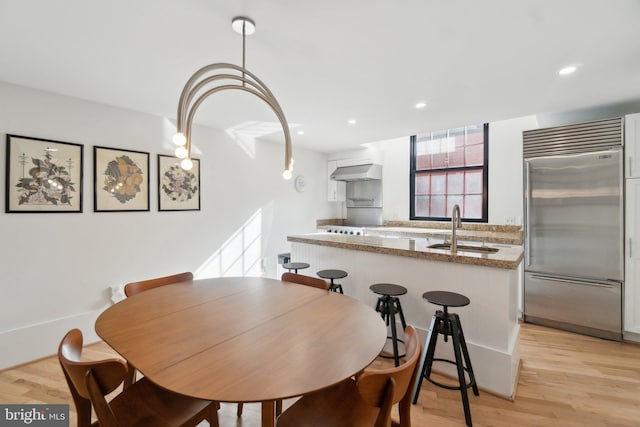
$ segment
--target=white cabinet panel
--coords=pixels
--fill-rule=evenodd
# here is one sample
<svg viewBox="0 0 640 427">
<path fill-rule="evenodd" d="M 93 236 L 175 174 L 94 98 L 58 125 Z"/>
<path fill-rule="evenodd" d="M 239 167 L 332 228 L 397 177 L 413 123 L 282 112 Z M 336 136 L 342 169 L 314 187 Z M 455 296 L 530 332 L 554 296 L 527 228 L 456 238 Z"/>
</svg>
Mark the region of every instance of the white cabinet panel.
<svg viewBox="0 0 640 427">
<path fill-rule="evenodd" d="M 626 205 L 625 258 L 625 276 L 624 307 L 625 311 L 624 318 L 624 332 L 630 332 L 640 338 L 640 179 L 628 179 L 626 182 Z M 634 339 L 633 335 L 625 335 L 625 339 Z"/>
<path fill-rule="evenodd" d="M 330 178 L 331 175 L 335 170 L 338 166 L 338 161 L 329 161 L 327 169 L 328 191 L 327 195 L 328 197 L 328 201 L 346 201 L 346 183 L 341 181 L 335 181 Z"/>
<path fill-rule="evenodd" d="M 640 113 L 627 115 L 625 117 L 625 174 L 626 178 L 640 178 Z"/>
</svg>

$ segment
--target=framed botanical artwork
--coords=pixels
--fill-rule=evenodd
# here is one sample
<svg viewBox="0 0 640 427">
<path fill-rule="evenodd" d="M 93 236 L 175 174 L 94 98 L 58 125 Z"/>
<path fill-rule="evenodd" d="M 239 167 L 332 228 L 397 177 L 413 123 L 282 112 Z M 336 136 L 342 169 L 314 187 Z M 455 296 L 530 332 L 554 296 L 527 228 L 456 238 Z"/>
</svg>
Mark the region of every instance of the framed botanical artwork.
<svg viewBox="0 0 640 427">
<path fill-rule="evenodd" d="M 94 211 L 99 212 L 130 211 L 149 211 L 149 153 L 96 146 L 94 150 Z"/>
<path fill-rule="evenodd" d="M 10 213 L 22 212 L 39 213 L 49 213 L 82 212 L 83 200 L 82 182 L 83 178 L 83 145 L 65 142 L 8 134 L 6 138 L 6 199 L 5 212 Z"/>
<path fill-rule="evenodd" d="M 163 155 L 158 155 L 158 182 L 159 186 L 158 199 L 158 209 L 161 211 L 169 211 L 200 210 L 200 161 L 197 159 L 191 159 L 193 163 L 193 168 L 188 171 L 183 169 L 180 165 L 180 159 L 171 156 Z"/>
</svg>

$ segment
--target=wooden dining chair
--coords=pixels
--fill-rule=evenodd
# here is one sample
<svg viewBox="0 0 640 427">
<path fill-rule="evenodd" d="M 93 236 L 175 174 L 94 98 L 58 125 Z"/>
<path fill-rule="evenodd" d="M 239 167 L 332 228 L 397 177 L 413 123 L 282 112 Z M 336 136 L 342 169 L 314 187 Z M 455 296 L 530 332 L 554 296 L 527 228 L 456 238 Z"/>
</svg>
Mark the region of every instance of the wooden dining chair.
<svg viewBox="0 0 640 427">
<path fill-rule="evenodd" d="M 313 287 L 326 290 L 329 290 L 329 283 L 323 279 L 289 272 L 282 273 L 281 280 L 283 281 L 295 283 Z"/>
<path fill-rule="evenodd" d="M 78 427 L 101 426 L 99 427 L 176 426 L 193 427 L 206 419 L 212 427 L 218 427 L 218 403 L 189 397 L 174 393 L 157 386 L 144 377 L 125 389 L 108 402 L 105 396 L 115 390 L 124 380 L 127 374 L 128 366 L 124 360 L 116 358 L 93 361 L 81 361 L 83 342 L 82 332 L 78 329 L 73 329 L 64 336 L 58 348 L 58 357 L 76 407 Z M 91 423 L 92 406 L 99 421 Z"/>
<path fill-rule="evenodd" d="M 158 287 L 182 282 L 188 282 L 193 280 L 193 273 L 189 272 L 185 272 L 181 273 L 142 281 L 127 283 L 124 287 L 125 296 L 129 297 L 138 293 Z"/>
<path fill-rule="evenodd" d="M 410 324 L 405 330 L 406 353 L 405 360 L 400 366 L 381 370 L 366 369 L 354 378 L 350 378 L 328 388 L 303 396 L 277 418 L 277 427 L 336 427 L 340 426 L 361 427 L 387 427 L 391 426 L 410 427 L 411 387 L 415 380 L 419 367 L 418 362 L 421 352 L 421 345 L 417 331 Z M 391 421 L 391 412 L 393 405 L 399 402 L 399 422 Z"/>
</svg>

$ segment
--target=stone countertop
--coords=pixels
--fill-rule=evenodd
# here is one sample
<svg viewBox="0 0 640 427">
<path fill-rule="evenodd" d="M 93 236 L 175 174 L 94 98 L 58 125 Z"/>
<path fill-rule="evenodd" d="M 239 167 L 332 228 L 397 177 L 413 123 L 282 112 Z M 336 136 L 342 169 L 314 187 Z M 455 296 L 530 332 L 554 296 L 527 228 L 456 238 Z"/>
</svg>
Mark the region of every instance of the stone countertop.
<svg viewBox="0 0 640 427">
<path fill-rule="evenodd" d="M 453 254 L 449 249 L 436 249 L 427 247 L 433 244 L 442 242 L 443 238 L 405 238 L 383 237 L 370 235 L 360 236 L 342 235 L 322 232 L 300 235 L 288 236 L 287 241 L 371 252 L 390 255 L 410 257 L 436 261 L 452 262 L 505 269 L 517 269 L 523 257 L 523 248 L 519 246 L 495 243 L 485 245 L 499 250 L 494 253 L 482 253 L 460 250 Z M 464 239 L 458 239 L 458 245 L 468 244 Z M 468 245 L 473 246 L 482 246 L 476 242 Z"/>
<path fill-rule="evenodd" d="M 451 236 L 451 221 L 442 222 L 428 221 L 385 221 L 383 226 L 373 227 L 369 226 L 363 227 L 365 235 L 382 237 L 427 238 L 445 239 L 449 240 Z M 457 229 L 457 235 L 460 240 L 477 242 L 496 243 L 511 245 L 523 245 L 522 226 L 497 225 L 478 223 L 463 223 L 462 227 Z M 330 220 L 317 220 L 317 230 L 322 230 L 331 225 L 344 225 L 344 220 L 338 219 Z"/>
</svg>

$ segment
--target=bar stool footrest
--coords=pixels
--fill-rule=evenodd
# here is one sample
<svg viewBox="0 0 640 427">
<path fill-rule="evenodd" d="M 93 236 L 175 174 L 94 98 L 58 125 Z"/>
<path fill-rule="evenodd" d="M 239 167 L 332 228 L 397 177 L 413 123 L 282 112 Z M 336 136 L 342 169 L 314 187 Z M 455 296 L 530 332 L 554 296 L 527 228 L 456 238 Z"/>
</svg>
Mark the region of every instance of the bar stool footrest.
<svg viewBox="0 0 640 427">
<path fill-rule="evenodd" d="M 453 390 L 461 390 L 461 386 L 455 386 L 444 384 L 432 379 L 425 375 L 424 378 L 435 385 L 446 389 Z M 439 358 L 433 358 L 433 362 L 437 361 L 444 362 L 456 365 L 456 362 L 451 360 Z M 466 388 L 471 388 L 475 382 L 470 380 L 468 383 L 465 383 Z M 463 370 L 469 374 L 469 370 L 465 367 L 463 365 Z"/>
</svg>

